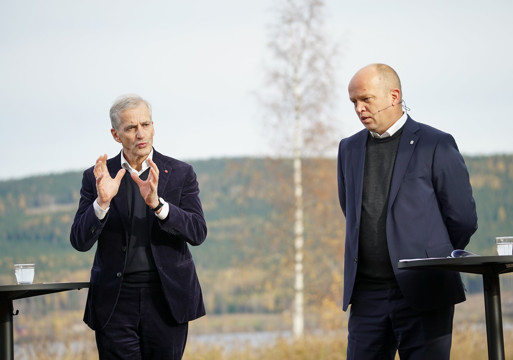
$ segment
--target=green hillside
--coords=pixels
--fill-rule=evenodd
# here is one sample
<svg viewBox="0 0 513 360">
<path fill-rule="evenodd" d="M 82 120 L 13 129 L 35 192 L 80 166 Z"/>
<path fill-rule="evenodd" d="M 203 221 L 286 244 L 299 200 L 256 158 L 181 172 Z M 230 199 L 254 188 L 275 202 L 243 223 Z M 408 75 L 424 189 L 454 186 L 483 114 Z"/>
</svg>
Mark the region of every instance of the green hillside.
<svg viewBox="0 0 513 360">
<path fill-rule="evenodd" d="M 495 254 L 494 238 L 497 236 L 513 234 L 513 155 L 497 155 L 499 156 L 477 157 L 469 157 L 465 158 L 470 173 L 474 196 L 477 206 L 479 228 L 472 240 L 469 249 L 483 255 L 488 254 Z"/>
<path fill-rule="evenodd" d="M 293 290 L 293 214 L 292 161 L 286 160 L 236 158 L 198 161 L 191 162 L 197 174 L 209 233 L 206 242 L 201 246 L 192 249 L 202 282 L 209 311 L 217 313 L 252 312 L 281 312 L 290 308 Z M 16 262 L 33 262 L 37 264 L 36 281 L 87 281 L 93 252 L 79 253 L 69 245 L 69 231 L 78 203 L 82 172 L 70 172 L 0 182 L 0 283 L 13 283 L 12 265 Z M 304 161 L 305 225 L 305 281 L 307 306 L 314 308 L 330 305 L 337 307 L 341 301 L 344 245 L 344 224 L 337 197 L 336 164 L 335 159 L 308 159 Z M 513 155 L 466 157 L 478 210 L 479 228 L 468 249 L 479 254 L 494 254 L 494 237 L 500 235 L 513 235 Z M 469 287 L 471 291 L 480 287 L 471 277 Z"/>
</svg>

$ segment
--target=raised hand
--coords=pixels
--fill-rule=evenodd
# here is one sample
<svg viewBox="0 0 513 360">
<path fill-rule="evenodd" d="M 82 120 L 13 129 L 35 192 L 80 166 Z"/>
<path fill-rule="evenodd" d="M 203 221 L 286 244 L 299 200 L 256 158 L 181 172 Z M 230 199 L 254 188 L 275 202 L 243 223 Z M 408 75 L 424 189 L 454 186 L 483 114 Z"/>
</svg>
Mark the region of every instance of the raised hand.
<svg viewBox="0 0 513 360">
<path fill-rule="evenodd" d="M 148 206 L 153 209 L 159 205 L 158 191 L 157 193 L 158 185 L 159 171 L 157 166 L 152 160 L 148 158 L 148 162 L 150 165 L 150 171 L 146 180 L 141 179 L 134 173 L 130 174 L 135 183 L 138 185 L 141 195 Z"/>
<path fill-rule="evenodd" d="M 126 171 L 127 170 L 121 169 L 119 170 L 115 178 L 111 177 L 108 171 L 106 163 L 107 159 L 107 155 L 105 154 L 97 158 L 93 172 L 96 179 L 96 186 L 98 195 L 97 202 L 99 206 L 103 209 L 107 209 L 110 205 L 112 198 L 117 194 L 119 189 L 120 183 Z"/>
</svg>

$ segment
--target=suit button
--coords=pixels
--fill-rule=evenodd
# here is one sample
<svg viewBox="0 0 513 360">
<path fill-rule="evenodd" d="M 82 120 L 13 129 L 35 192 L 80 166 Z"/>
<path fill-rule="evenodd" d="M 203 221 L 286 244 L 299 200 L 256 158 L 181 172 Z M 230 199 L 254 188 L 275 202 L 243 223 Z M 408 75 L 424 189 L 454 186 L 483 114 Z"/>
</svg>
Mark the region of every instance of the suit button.
<svg viewBox="0 0 513 360">
<path fill-rule="evenodd" d="M 354 263 L 357 263 L 358 261 L 358 259 L 356 258 L 354 258 Z"/>
<path fill-rule="evenodd" d="M 122 252 L 126 252 L 127 247 L 126 246 L 122 246 Z"/>
<path fill-rule="evenodd" d="M 122 273 L 120 272 L 119 272 L 115 275 L 119 278 L 122 277 Z"/>
</svg>

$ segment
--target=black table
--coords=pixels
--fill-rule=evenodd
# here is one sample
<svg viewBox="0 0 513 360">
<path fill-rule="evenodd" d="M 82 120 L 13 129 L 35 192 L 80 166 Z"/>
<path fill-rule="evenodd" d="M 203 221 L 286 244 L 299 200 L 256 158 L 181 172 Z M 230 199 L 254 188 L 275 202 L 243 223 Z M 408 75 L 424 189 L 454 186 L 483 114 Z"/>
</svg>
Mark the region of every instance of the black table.
<svg viewBox="0 0 513 360">
<path fill-rule="evenodd" d="M 0 285 L 0 360 L 14 360 L 13 325 L 13 300 L 59 292 L 90 287 L 88 282 L 70 282 L 66 283 L 44 283 L 21 285 Z"/>
<path fill-rule="evenodd" d="M 513 272 L 513 256 L 467 256 L 456 258 L 440 258 L 410 259 L 400 260 L 398 264 L 398 269 L 422 269 L 431 268 L 478 274 L 483 275 L 483 281 L 486 321 L 488 352 L 489 359 L 498 360 L 505 360 L 503 333 L 502 316 L 499 275 L 504 273 Z"/>
</svg>

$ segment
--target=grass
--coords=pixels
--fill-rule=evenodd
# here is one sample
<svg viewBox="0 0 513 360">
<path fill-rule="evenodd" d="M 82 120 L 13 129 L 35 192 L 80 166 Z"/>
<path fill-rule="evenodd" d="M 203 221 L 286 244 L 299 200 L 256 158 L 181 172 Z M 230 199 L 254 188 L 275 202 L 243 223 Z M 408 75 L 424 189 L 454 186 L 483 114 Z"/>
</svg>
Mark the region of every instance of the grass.
<svg viewBox="0 0 513 360">
<path fill-rule="evenodd" d="M 259 360 L 263 359 L 270 360 L 345 360 L 347 344 L 345 333 L 337 333 L 339 334 L 308 336 L 300 341 L 288 341 L 284 339 L 279 339 L 273 344 L 261 347 L 247 345 L 228 352 L 218 345 L 188 346 L 183 360 Z M 451 360 L 479 360 L 488 358 L 485 330 L 467 330 L 461 329 L 455 331 L 453 335 L 453 344 L 451 354 Z M 508 344 L 513 344 L 513 331 L 505 331 L 504 336 L 506 359 L 513 359 L 513 349 L 509 349 Z"/>
<path fill-rule="evenodd" d="M 338 318 L 340 323 L 325 330 L 307 334 L 302 340 L 292 341 L 289 335 L 284 335 L 273 341 L 257 342 L 244 340 L 240 341 L 204 341 L 202 337 L 212 334 L 254 333 L 253 339 L 264 332 L 290 334 L 290 314 L 251 314 L 209 315 L 191 323 L 189 340 L 183 360 L 307 360 L 342 360 L 346 358 L 347 337 L 346 314 L 337 309 L 330 317 Z M 94 360 L 98 359 L 93 333 L 82 321 L 83 310 L 69 311 L 60 310 L 57 315 L 50 313 L 33 320 L 30 315 L 39 301 L 59 301 L 59 296 L 34 298 L 30 303 L 16 302 L 21 314 L 14 319 L 18 331 L 15 334 L 16 359 L 33 360 Z M 486 331 L 484 325 L 484 307 L 482 294 L 470 295 L 467 302 L 457 305 L 451 359 L 456 360 L 474 360 L 487 358 L 487 348 Z M 507 291 L 502 293 L 504 322 L 511 323 L 511 315 L 513 307 L 512 294 Z M 504 339 L 506 359 L 513 359 L 513 331 L 505 324 Z M 23 335 L 18 329 L 30 329 L 30 333 Z M 60 346 L 51 345 L 58 342 Z"/>
<path fill-rule="evenodd" d="M 234 347 L 223 344 L 206 344 L 196 341 L 193 335 L 191 336 L 183 360 L 326 360 L 346 360 L 347 332 L 341 331 L 323 334 L 307 334 L 303 340 L 292 341 L 288 338 L 279 338 L 264 345 L 258 345 L 247 343 L 240 343 Z M 88 331 L 78 336 L 67 336 L 61 347 L 55 347 L 43 339 L 31 342 L 28 350 L 24 351 L 22 355 L 15 358 L 30 360 L 34 359 L 43 360 L 97 360 L 97 356 L 93 331 Z M 484 328 L 475 329 L 469 326 L 457 328 L 454 332 L 451 359 L 456 360 L 475 360 L 487 358 L 486 332 Z M 513 331 L 504 331 L 504 338 L 506 353 L 506 359 L 513 359 L 513 350 L 508 345 L 513 343 Z M 26 343 L 23 349 L 27 349 Z"/>
</svg>

